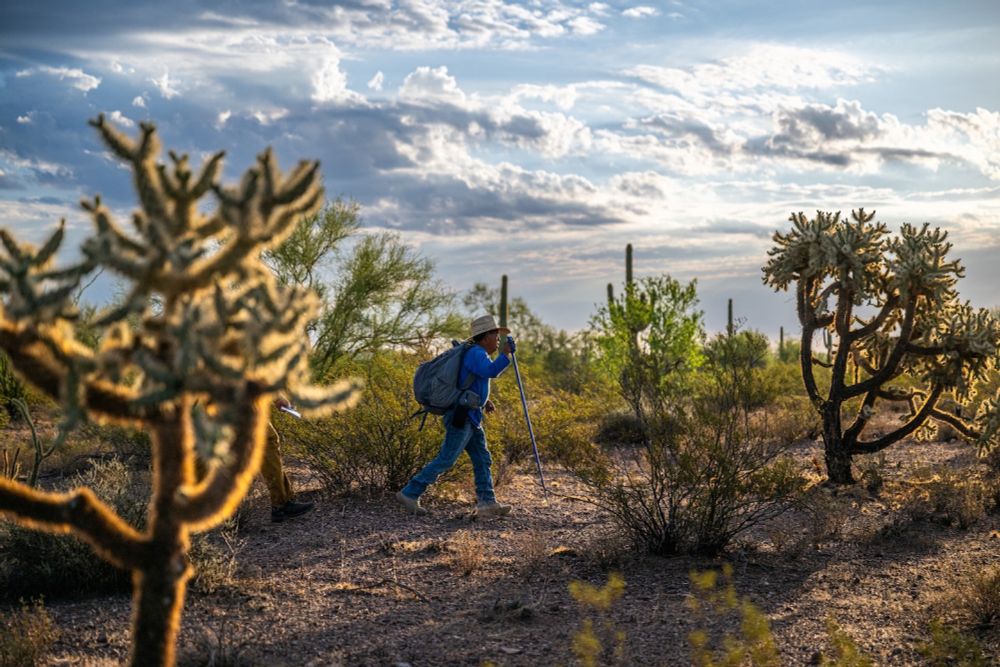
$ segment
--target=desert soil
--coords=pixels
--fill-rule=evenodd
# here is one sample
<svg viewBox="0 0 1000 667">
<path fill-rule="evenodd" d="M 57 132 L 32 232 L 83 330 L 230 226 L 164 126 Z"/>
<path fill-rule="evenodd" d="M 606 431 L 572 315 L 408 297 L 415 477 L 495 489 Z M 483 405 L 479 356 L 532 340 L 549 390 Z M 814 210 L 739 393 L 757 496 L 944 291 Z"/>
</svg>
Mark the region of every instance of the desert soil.
<svg viewBox="0 0 1000 667">
<path fill-rule="evenodd" d="M 750 599 L 768 616 L 785 665 L 817 664 L 828 647 L 826 620 L 832 617 L 878 665 L 921 664 L 917 646 L 928 637 L 927 624 L 932 617 L 951 614 L 969 576 L 996 563 L 998 518 L 987 515 L 968 531 L 928 522 L 906 522 L 894 507 L 892 488 L 902 488 L 917 467 L 946 465 L 964 471 L 978 464 L 967 444 L 906 442 L 888 450 L 880 469 L 888 484 L 878 496 L 861 489 L 825 490 L 833 509 L 823 517 L 794 511 L 779 526 L 760 531 L 719 558 L 635 556 L 622 549 L 605 515 L 579 498 L 585 492 L 563 470 L 548 470 L 551 495 L 546 501 L 530 469 L 525 469 L 497 491 L 516 511 L 509 517 L 480 522 L 471 517 L 471 489 L 428 500 L 429 517 L 407 516 L 391 499 L 324 498 L 306 469 L 293 465 L 292 475 L 316 505 L 314 512 L 281 524 L 271 524 L 266 496 L 259 482 L 243 510 L 239 529 L 230 545 L 236 554 L 236 569 L 212 594 L 191 590 L 185 607 L 179 652 L 182 664 L 303 665 L 576 665 L 572 638 L 589 614 L 567 591 L 571 579 L 603 585 L 612 569 L 623 572 L 627 590 L 606 617 L 625 637 L 621 665 L 690 665 L 688 634 L 698 625 L 721 637 L 723 622 L 696 621 L 684 601 L 691 595 L 690 572 L 733 563 L 737 593 Z M 63 634 L 49 660 L 54 665 L 117 664 L 127 655 L 130 600 L 125 595 L 46 603 Z M 796 453 L 806 462 L 821 457 L 818 443 L 803 442 Z M 975 636 L 997 655 L 998 641 L 982 629 Z"/>
</svg>

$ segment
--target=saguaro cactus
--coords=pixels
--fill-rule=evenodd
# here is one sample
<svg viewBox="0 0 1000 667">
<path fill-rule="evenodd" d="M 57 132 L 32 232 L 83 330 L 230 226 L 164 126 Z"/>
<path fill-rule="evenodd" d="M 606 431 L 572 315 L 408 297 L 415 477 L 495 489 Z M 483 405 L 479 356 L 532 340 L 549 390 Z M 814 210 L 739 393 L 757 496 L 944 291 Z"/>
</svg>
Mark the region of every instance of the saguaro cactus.
<svg viewBox="0 0 1000 667">
<path fill-rule="evenodd" d="M 853 483 L 851 464 L 853 455 L 877 452 L 912 434 L 921 434 L 928 419 L 951 425 L 966 438 L 990 447 L 1000 427 L 997 399 L 983 401 L 976 417 L 969 419 L 946 407 L 945 396 L 953 396 L 959 406 L 976 396 L 976 386 L 995 367 L 1000 325 L 985 309 L 975 310 L 960 301 L 954 287 L 964 271 L 959 262 L 945 260 L 951 246 L 942 230 L 904 224 L 899 234 L 891 237 L 883 223 L 871 223 L 874 215 L 858 208 L 847 221 L 838 214 L 820 212 L 811 220 L 801 213 L 791 215 L 792 228 L 787 234 L 776 233 L 762 279 L 778 291 L 795 286 L 799 319 L 802 325 L 800 363 L 806 391 L 822 417 L 826 465 L 829 478 L 834 483 Z M 911 408 L 902 425 L 886 434 L 863 439 L 864 432 L 880 401 L 906 402 Z M 831 358 L 832 379 L 827 396 L 821 396 L 813 372 L 813 343 L 816 330 L 821 330 Z M 923 386 L 905 391 L 889 384 L 905 373 Z M 849 361 L 861 371 L 854 382 L 848 380 Z M 855 314 L 860 307 L 870 307 L 874 314 L 866 319 Z M 848 401 L 861 398 L 856 410 L 848 411 Z"/>
<path fill-rule="evenodd" d="M 350 405 L 358 394 L 353 381 L 326 387 L 309 386 L 304 328 L 318 306 L 311 291 L 278 286 L 260 260 L 261 250 L 280 244 L 300 216 L 316 209 L 323 199 L 315 162 L 302 162 L 285 178 L 267 150 L 234 190 L 217 184 L 223 153 L 214 154 L 195 175 L 186 157 L 170 153 L 172 166 L 157 163 L 160 145 L 153 125 L 144 123 L 137 141 L 124 136 L 99 117 L 93 123 L 108 148 L 132 170 L 141 207 L 132 217 L 133 233 L 120 228 L 99 198 L 84 202 L 97 230 L 83 245 L 84 261 L 65 269 L 48 268 L 63 239 L 62 225 L 40 249 L 16 241 L 7 230 L 0 230 L 0 289 L 4 297 L 0 319 L 0 344 L 19 373 L 62 403 L 67 426 L 85 417 L 146 429 L 152 440 L 153 486 L 145 533 L 139 533 L 85 487 L 59 495 L 0 478 L 0 513 L 21 524 L 43 530 L 73 533 L 90 543 L 105 560 L 133 572 L 134 597 L 132 665 L 171 665 L 187 579 L 192 575 L 188 557 L 190 532 L 207 530 L 226 518 L 244 495 L 261 461 L 272 395 L 282 391 L 306 414 L 320 414 Z M 97 352 L 75 340 L 72 296 L 84 274 L 102 266 L 129 281 L 129 291 L 123 305 L 103 314 L 98 323 L 107 330 Z M 217 210 L 206 217 L 197 202 L 211 192 L 217 200 Z M 196 457 L 208 462 L 204 476 L 196 478 Z"/>
<path fill-rule="evenodd" d="M 508 279 L 507 275 L 502 275 L 500 300 L 499 309 L 499 325 L 502 327 L 508 327 Z"/>
</svg>

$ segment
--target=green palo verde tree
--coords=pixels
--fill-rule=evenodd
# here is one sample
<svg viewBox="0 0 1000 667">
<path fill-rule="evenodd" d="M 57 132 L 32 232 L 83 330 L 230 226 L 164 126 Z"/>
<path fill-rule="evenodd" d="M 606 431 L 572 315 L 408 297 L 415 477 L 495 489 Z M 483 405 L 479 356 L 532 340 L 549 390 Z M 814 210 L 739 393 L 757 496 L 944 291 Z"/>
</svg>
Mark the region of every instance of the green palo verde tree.
<svg viewBox="0 0 1000 667">
<path fill-rule="evenodd" d="M 703 359 L 701 349 L 704 338 L 701 312 L 695 309 L 698 301 L 695 281 L 684 285 L 667 275 L 647 277 L 637 281 L 633 277 L 632 245 L 626 247 L 626 279 L 622 293 L 616 297 L 612 284 L 607 285 L 607 305 L 601 307 L 591 321 L 595 344 L 604 365 L 610 374 L 618 380 L 620 392 L 638 419 L 645 423 L 660 414 L 684 386 L 690 371 L 698 367 Z"/>
<path fill-rule="evenodd" d="M 386 349 L 421 349 L 435 338 L 456 333 L 462 327 L 450 310 L 454 296 L 434 277 L 434 265 L 391 232 L 361 233 L 360 205 L 337 198 L 327 203 L 320 211 L 301 216 L 284 242 L 264 252 L 263 259 L 278 279 L 279 284 L 311 288 L 318 292 L 321 304 L 316 318 L 307 326 L 314 345 L 309 358 L 316 378 L 323 378 L 336 371 L 341 362 Z"/>
<path fill-rule="evenodd" d="M 904 224 L 898 235 L 890 235 L 884 223 L 872 222 L 875 215 L 858 208 L 847 221 L 838 213 L 818 212 L 813 220 L 800 213 L 791 215 L 792 230 L 776 234 L 762 280 L 776 290 L 795 289 L 798 315 L 802 328 L 799 356 L 805 389 L 822 418 L 827 475 L 832 483 L 853 484 L 852 456 L 877 452 L 912 434 L 923 435 L 933 420 L 949 424 L 965 437 L 987 446 L 1000 426 L 995 401 L 984 401 L 975 416 L 961 415 L 954 408 L 974 398 L 977 385 L 995 365 L 1000 325 L 985 309 L 977 310 L 960 301 L 954 285 L 964 272 L 959 262 L 945 258 L 952 245 L 946 242 L 946 233 L 936 228 Z M 888 433 L 865 439 L 865 430 L 881 401 L 906 402 L 910 408 L 901 425 Z M 814 373 L 814 365 L 821 362 L 813 355 L 814 333 L 823 331 L 831 338 L 831 384 L 825 396 L 821 394 Z M 909 390 L 892 383 L 904 376 L 909 377 Z M 955 402 L 941 401 L 945 396 L 954 396 Z"/>
<path fill-rule="evenodd" d="M 190 533 L 210 529 L 230 515 L 246 491 L 262 457 L 272 396 L 284 392 L 307 414 L 320 414 L 352 404 L 359 392 L 353 381 L 320 388 L 308 383 L 306 322 L 316 314 L 316 299 L 308 290 L 278 286 L 260 259 L 261 249 L 282 241 L 302 214 L 313 211 L 323 199 L 316 162 L 302 162 L 285 178 L 267 150 L 233 190 L 217 184 L 223 153 L 214 154 L 195 175 L 185 157 L 171 153 L 172 166 L 156 163 L 161 148 L 153 125 L 144 123 L 137 141 L 123 135 L 99 117 L 94 123 L 107 147 L 131 168 L 141 208 L 132 216 L 133 232 L 122 229 L 99 199 L 84 202 L 97 231 L 83 243 L 83 261 L 63 270 L 48 268 L 63 239 L 62 227 L 38 250 L 0 230 L 0 285 L 4 298 L 0 315 L 0 344 L 20 374 L 61 402 L 68 425 L 86 418 L 142 428 L 152 440 L 153 485 L 144 533 L 129 525 L 85 487 L 61 495 L 37 490 L 10 480 L 0 480 L 0 513 L 25 526 L 56 532 L 70 532 L 87 541 L 105 560 L 134 573 L 132 665 L 172 665 L 186 583 L 193 572 L 188 557 Z M 75 337 L 72 295 L 83 276 L 100 266 L 117 273 L 129 284 L 127 298 L 98 319 L 107 330 L 97 351 L 81 344 Z M 198 201 L 213 192 L 219 205 L 209 217 L 199 212 Z M 207 462 L 199 479 L 195 464 L 199 456 Z"/>
</svg>

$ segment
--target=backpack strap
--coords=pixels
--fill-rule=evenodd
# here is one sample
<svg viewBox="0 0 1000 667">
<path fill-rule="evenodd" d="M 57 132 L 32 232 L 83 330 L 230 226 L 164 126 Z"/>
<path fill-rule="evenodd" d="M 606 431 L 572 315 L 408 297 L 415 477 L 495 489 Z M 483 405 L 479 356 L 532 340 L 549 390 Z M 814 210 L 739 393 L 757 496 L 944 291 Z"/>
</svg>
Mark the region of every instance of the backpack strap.
<svg viewBox="0 0 1000 667">
<path fill-rule="evenodd" d="M 462 371 L 464 367 L 464 359 L 467 352 L 471 350 L 472 344 L 465 344 L 464 348 L 460 354 L 458 376 L 456 379 L 456 388 L 463 391 L 469 389 L 474 380 L 474 375 L 470 372 L 464 383 L 460 381 Z"/>
<path fill-rule="evenodd" d="M 426 422 L 429 411 L 426 409 L 421 409 L 414 412 L 408 419 L 412 419 L 418 415 L 422 415 L 418 431 L 422 431 Z"/>
</svg>

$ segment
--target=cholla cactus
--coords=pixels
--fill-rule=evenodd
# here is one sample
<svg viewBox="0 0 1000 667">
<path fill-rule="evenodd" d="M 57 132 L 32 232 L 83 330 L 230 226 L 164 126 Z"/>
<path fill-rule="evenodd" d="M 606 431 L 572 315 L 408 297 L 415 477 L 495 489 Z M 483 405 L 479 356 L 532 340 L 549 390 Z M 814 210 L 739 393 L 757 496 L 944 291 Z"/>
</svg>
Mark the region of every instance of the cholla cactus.
<svg viewBox="0 0 1000 667">
<path fill-rule="evenodd" d="M 39 250 L 17 241 L 0 229 L 0 287 L 5 297 L 0 314 L 0 345 L 23 376 L 63 403 L 65 429 L 85 418 L 141 427 L 152 439 L 153 486 L 146 531 L 139 533 L 84 487 L 65 494 L 46 493 L 0 478 L 0 513 L 24 525 L 56 532 L 71 532 L 89 542 L 103 558 L 134 573 L 133 665 L 171 665 L 186 585 L 191 573 L 188 555 L 190 532 L 208 530 L 229 516 L 244 494 L 261 461 L 272 395 L 282 391 L 307 414 L 317 415 L 349 406 L 358 394 L 353 381 L 329 387 L 309 386 L 305 326 L 318 307 L 314 295 L 303 290 L 278 286 L 260 260 L 261 250 L 280 244 L 300 216 L 316 209 L 323 199 L 315 162 L 303 162 L 285 178 L 267 150 L 234 190 L 216 184 L 223 153 L 212 156 L 195 176 L 186 157 L 171 153 L 172 166 L 156 163 L 160 147 L 154 127 L 144 123 L 137 142 L 121 134 L 99 117 L 94 123 L 107 146 L 132 169 L 141 207 L 132 217 L 134 232 L 122 230 L 99 199 L 84 202 L 97 230 L 83 245 L 83 261 L 64 270 L 48 268 L 63 239 L 62 225 Z M 131 290 L 121 306 L 103 314 L 99 321 L 106 333 L 97 352 L 79 343 L 74 336 L 75 309 L 70 298 L 84 275 L 102 266 L 126 278 Z M 212 192 L 219 203 L 212 215 L 202 214 L 197 202 Z M 205 475 L 198 479 L 195 462 L 198 457 L 207 462 Z"/>
<path fill-rule="evenodd" d="M 976 310 L 959 301 L 955 286 L 964 271 L 959 262 L 945 259 L 951 247 L 941 229 L 904 224 L 897 236 L 890 236 L 884 224 L 871 222 L 875 215 L 858 208 L 847 221 L 838 214 L 820 212 L 811 220 L 801 213 L 791 215 L 792 231 L 774 234 L 775 246 L 769 252 L 770 259 L 763 269 L 765 283 L 780 291 L 795 285 L 798 314 L 802 327 L 800 362 L 807 393 L 823 419 L 823 433 L 828 477 L 835 483 L 852 483 L 851 462 L 853 455 L 877 452 L 907 436 L 924 434 L 933 421 L 947 423 L 966 438 L 988 448 L 1000 426 L 994 402 L 985 401 L 971 420 L 961 408 L 976 396 L 976 386 L 996 365 L 1000 325 L 986 310 Z M 901 426 L 889 433 L 866 440 L 862 436 L 880 401 L 906 402 L 910 409 Z M 816 331 L 821 330 L 832 348 L 832 378 L 828 395 L 821 397 L 814 374 L 813 338 Z M 905 374 L 923 385 L 905 392 L 890 383 Z M 861 399 L 854 415 L 846 414 L 846 401 Z M 948 410 L 942 396 L 953 395 L 959 410 Z M 861 371 L 853 381 L 847 380 L 849 362 Z M 855 313 L 861 307 L 873 312 L 867 319 Z"/>
</svg>

